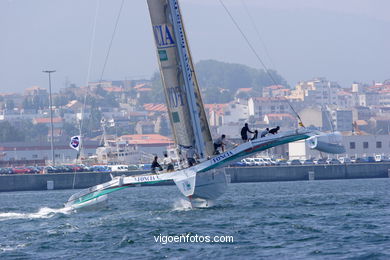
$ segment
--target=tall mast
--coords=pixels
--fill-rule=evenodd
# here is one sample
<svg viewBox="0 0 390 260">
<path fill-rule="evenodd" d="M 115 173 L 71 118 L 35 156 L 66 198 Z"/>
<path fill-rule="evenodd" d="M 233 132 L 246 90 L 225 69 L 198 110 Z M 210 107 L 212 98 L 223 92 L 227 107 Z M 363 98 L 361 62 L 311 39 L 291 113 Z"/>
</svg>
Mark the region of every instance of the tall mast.
<svg viewBox="0 0 390 260">
<path fill-rule="evenodd" d="M 169 116 L 174 134 L 176 143 L 180 146 L 185 147 L 194 147 L 201 159 L 213 154 L 214 150 L 211 135 L 208 124 L 195 74 L 183 24 L 179 6 L 177 0 L 148 0 L 148 4 L 152 23 L 161 75 L 163 84 Z"/>
</svg>

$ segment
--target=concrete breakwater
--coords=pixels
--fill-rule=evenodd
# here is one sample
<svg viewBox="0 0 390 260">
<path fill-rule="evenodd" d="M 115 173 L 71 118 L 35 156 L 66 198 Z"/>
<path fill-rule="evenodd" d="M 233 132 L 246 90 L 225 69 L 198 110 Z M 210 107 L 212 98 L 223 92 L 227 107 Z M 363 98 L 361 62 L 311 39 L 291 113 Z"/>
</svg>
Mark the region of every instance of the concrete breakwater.
<svg viewBox="0 0 390 260">
<path fill-rule="evenodd" d="M 262 167 L 231 167 L 225 168 L 227 173 L 230 177 L 232 183 L 253 182 L 290 181 L 315 180 L 347 179 L 366 178 L 386 178 L 390 177 L 390 163 L 360 163 L 358 164 L 323 165 L 274 166 Z M 44 190 L 51 189 L 79 189 L 86 188 L 109 181 L 111 177 L 109 173 L 97 172 L 89 173 L 66 173 L 46 174 L 24 175 L 4 175 L 0 176 L 0 192 L 11 191 Z M 113 173 L 113 175 L 133 175 L 145 173 L 148 171 L 132 171 L 128 172 Z M 168 182 L 164 184 L 173 184 L 173 182 Z"/>
</svg>

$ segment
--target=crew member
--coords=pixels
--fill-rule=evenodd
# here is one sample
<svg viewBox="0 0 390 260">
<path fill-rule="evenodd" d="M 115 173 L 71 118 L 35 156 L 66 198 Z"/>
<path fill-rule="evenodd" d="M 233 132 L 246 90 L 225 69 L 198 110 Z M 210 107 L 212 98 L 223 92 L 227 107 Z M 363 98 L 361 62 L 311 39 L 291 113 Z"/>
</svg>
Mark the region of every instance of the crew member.
<svg viewBox="0 0 390 260">
<path fill-rule="evenodd" d="M 253 137 L 250 139 L 253 140 L 257 139 L 258 135 L 258 130 L 255 130 L 254 133 Z"/>
<path fill-rule="evenodd" d="M 195 155 L 196 155 L 195 150 L 193 147 L 191 147 L 187 150 L 186 154 L 187 162 L 188 163 L 188 167 L 190 167 L 196 164 Z"/>
<path fill-rule="evenodd" d="M 160 171 L 164 170 L 163 169 L 159 163 L 158 162 L 158 156 L 155 156 L 151 166 L 151 169 L 152 173 L 156 173 L 156 168 L 159 168 Z"/>
<path fill-rule="evenodd" d="M 280 128 L 278 125 L 276 128 L 273 128 L 269 130 L 269 133 L 272 134 L 277 134 Z"/>
<path fill-rule="evenodd" d="M 221 137 L 217 138 L 214 143 L 215 154 L 219 154 L 220 153 L 218 149 L 220 146 L 223 153 L 224 151 L 224 145 L 225 147 L 224 139 L 227 137 L 223 134 L 222 133 Z"/>
<path fill-rule="evenodd" d="M 167 172 L 172 172 L 174 170 L 174 166 L 172 162 L 172 160 L 165 152 L 164 156 L 163 163 L 167 170 Z"/>
<path fill-rule="evenodd" d="M 269 132 L 269 128 L 267 128 L 261 132 L 261 138 L 265 137 Z"/>
<path fill-rule="evenodd" d="M 255 133 L 249 130 L 249 128 L 248 123 L 245 123 L 245 125 L 241 130 L 241 137 L 243 141 L 244 142 L 248 141 L 248 133 L 247 135 L 248 131 L 250 133 Z"/>
</svg>

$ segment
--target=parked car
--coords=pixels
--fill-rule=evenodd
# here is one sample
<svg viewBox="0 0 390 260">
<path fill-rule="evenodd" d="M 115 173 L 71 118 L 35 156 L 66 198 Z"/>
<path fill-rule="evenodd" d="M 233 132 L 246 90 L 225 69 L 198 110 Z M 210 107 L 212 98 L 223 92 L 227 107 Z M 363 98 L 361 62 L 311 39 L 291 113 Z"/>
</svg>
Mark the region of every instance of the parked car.
<svg viewBox="0 0 390 260">
<path fill-rule="evenodd" d="M 306 160 L 301 164 L 306 165 L 314 165 L 314 163 L 313 159 L 308 159 Z"/>
<path fill-rule="evenodd" d="M 288 161 L 284 159 L 280 159 L 276 161 L 276 165 L 282 166 L 283 165 L 288 165 L 287 162 Z"/>
<path fill-rule="evenodd" d="M 255 162 L 253 158 L 247 158 L 240 160 L 243 162 L 248 166 L 254 166 L 255 164 Z"/>
<path fill-rule="evenodd" d="M 13 172 L 13 173 L 18 174 L 24 174 L 31 173 L 31 170 L 26 167 L 14 167 L 12 168 Z"/>
<path fill-rule="evenodd" d="M 12 168 L 7 167 L 5 168 L 0 168 L 0 174 L 12 174 L 15 172 L 13 172 Z"/>
<path fill-rule="evenodd" d="M 329 164 L 340 164 L 340 161 L 334 158 L 330 159 L 330 157 L 327 161 L 326 159 L 326 163 Z"/>
<path fill-rule="evenodd" d="M 139 170 L 138 166 L 133 164 L 132 165 L 128 165 L 128 170 Z"/>
<path fill-rule="evenodd" d="M 263 158 L 265 161 L 269 163 L 269 165 L 276 165 L 276 162 L 270 158 Z"/>
<path fill-rule="evenodd" d="M 301 165 L 301 164 L 300 160 L 296 159 L 292 159 L 294 160 L 289 160 L 287 163 L 287 164 L 292 165 Z"/>
<path fill-rule="evenodd" d="M 352 161 L 350 158 L 342 157 L 340 158 L 339 159 L 340 163 L 344 164 L 347 163 L 351 163 Z"/>
<path fill-rule="evenodd" d="M 229 164 L 230 167 L 243 167 L 247 166 L 244 162 L 240 161 L 236 162 Z"/>
<path fill-rule="evenodd" d="M 356 158 L 355 161 L 355 163 L 367 163 L 368 162 L 367 158 Z"/>
<path fill-rule="evenodd" d="M 322 158 L 321 158 L 317 160 L 316 163 L 317 164 L 326 164 L 326 160 Z"/>
<path fill-rule="evenodd" d="M 373 156 L 369 156 L 368 158 L 367 156 L 367 162 L 371 163 L 375 163 L 376 161 L 374 157 Z"/>
<path fill-rule="evenodd" d="M 129 169 L 127 165 L 110 165 L 109 168 L 111 168 L 111 171 L 116 172 L 121 172 L 128 171 Z"/>
<path fill-rule="evenodd" d="M 97 172 L 110 172 L 111 170 L 108 166 L 104 165 L 95 165 L 90 167 L 90 171 Z"/>
<path fill-rule="evenodd" d="M 259 166 L 263 166 L 270 165 L 270 163 L 265 161 L 263 158 L 253 158 L 254 162 L 254 165 Z"/>
<path fill-rule="evenodd" d="M 151 170 L 151 164 L 141 164 L 139 168 L 143 170 Z"/>
</svg>

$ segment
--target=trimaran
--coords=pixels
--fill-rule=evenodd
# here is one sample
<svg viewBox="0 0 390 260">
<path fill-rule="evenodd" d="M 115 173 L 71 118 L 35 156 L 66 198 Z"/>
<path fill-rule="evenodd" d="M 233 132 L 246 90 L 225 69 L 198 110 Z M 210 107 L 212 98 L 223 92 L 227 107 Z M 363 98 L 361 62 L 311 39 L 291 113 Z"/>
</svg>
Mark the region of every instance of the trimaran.
<svg viewBox="0 0 390 260">
<path fill-rule="evenodd" d="M 152 184 L 173 180 L 182 194 L 187 197 L 194 207 L 208 205 L 224 193 L 229 181 L 223 168 L 224 165 L 276 146 L 300 140 L 309 139 L 312 148 L 332 153 L 339 153 L 342 147 L 328 142 L 329 138 L 325 134 L 302 127 L 298 129 L 256 139 L 239 145 L 221 154 L 215 155 L 214 147 L 194 69 L 180 10 L 178 0 L 147 0 L 152 24 L 161 76 L 163 84 L 168 112 L 177 148 L 191 148 L 196 150 L 200 163 L 189 168 L 157 174 L 152 173 L 132 176 L 121 176 L 113 177 L 111 181 L 83 190 L 71 196 L 65 204 L 66 207 L 77 208 L 93 205 L 105 200 L 108 194 L 125 188 L 142 184 Z M 326 142 L 321 142 L 322 138 Z"/>
</svg>

